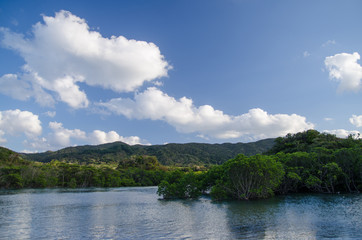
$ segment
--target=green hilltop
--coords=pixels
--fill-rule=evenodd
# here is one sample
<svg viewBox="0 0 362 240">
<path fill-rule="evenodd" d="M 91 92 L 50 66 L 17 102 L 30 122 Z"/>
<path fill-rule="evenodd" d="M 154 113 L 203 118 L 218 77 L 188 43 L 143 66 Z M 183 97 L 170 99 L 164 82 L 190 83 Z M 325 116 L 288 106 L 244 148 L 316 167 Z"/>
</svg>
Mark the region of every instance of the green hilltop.
<svg viewBox="0 0 362 240">
<path fill-rule="evenodd" d="M 93 163 L 101 163 L 120 162 L 133 156 L 155 156 L 162 165 L 175 166 L 211 165 L 216 164 L 221 164 L 234 157 L 238 154 L 242 154 L 249 156 L 265 152 L 271 149 L 274 145 L 274 139 L 266 139 L 255 142 L 247 143 L 231 143 L 215 144 L 195 143 L 177 144 L 173 143 L 162 145 L 133 145 L 133 146 L 120 142 L 109 143 L 100 145 L 90 145 L 65 148 L 57 151 L 49 151 L 41 153 L 26 154 L 22 154 L 23 158 L 33 161 L 43 162 L 45 163 L 54 160 L 68 162 L 88 164 Z"/>
<path fill-rule="evenodd" d="M 156 186 L 171 173 L 175 171 L 204 171 L 212 165 L 221 164 L 237 154 L 241 153 L 252 155 L 271 149 L 274 144 L 274 140 L 268 139 L 253 143 L 221 144 L 205 144 L 197 143 L 145 146 L 139 145 L 131 146 L 121 142 L 117 142 L 93 146 L 87 146 L 69 147 L 55 152 L 50 151 L 32 154 L 21 154 L 5 148 L 0 147 L 0 188 L 32 188 L 55 187 L 109 187 L 132 186 Z"/>
</svg>

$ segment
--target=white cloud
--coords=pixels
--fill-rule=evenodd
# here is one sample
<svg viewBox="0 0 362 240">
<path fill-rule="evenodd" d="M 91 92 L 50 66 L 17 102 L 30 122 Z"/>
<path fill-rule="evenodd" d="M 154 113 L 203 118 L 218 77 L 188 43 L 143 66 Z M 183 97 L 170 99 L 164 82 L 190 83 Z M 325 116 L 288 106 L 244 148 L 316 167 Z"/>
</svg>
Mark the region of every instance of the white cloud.
<svg viewBox="0 0 362 240">
<path fill-rule="evenodd" d="M 58 148 L 50 146 L 49 142 L 48 141 L 45 137 L 37 137 L 39 138 L 34 138 L 30 140 L 24 140 L 22 144 L 28 148 L 32 149 L 33 150 L 26 149 L 24 149 L 20 152 L 27 153 L 33 153 L 50 150 L 54 150 L 58 149 Z"/>
<path fill-rule="evenodd" d="M 15 99 L 22 100 L 27 100 L 31 98 L 35 98 L 36 102 L 43 106 L 53 106 L 55 102 L 52 96 L 45 91 L 42 87 L 32 80 L 35 77 L 34 74 L 29 73 L 25 73 L 20 78 L 15 74 L 6 74 L 0 77 L 0 93 L 11 97 Z"/>
<path fill-rule="evenodd" d="M 88 106 L 89 102 L 85 93 L 84 92 L 79 90 L 79 86 L 75 84 L 75 82 L 73 78 L 69 76 L 65 76 L 67 77 L 56 79 L 51 87 L 50 85 L 48 89 L 52 89 L 57 92 L 58 92 L 61 102 L 62 101 L 66 103 L 70 106 L 74 108 L 84 108 Z"/>
<path fill-rule="evenodd" d="M 211 105 L 204 105 L 199 107 L 195 107 L 191 99 L 184 97 L 178 100 L 164 93 L 155 87 L 152 87 L 141 93 L 136 94 L 134 100 L 130 99 L 119 98 L 113 99 L 108 102 L 98 104 L 119 115 L 123 115 L 130 119 L 141 119 L 162 120 L 175 127 L 177 131 L 185 133 L 197 133 L 205 138 L 210 137 L 225 139 L 237 138 L 242 137 L 249 140 L 254 140 L 269 137 L 274 137 L 309 129 L 314 127 L 313 124 L 306 122 L 306 118 L 295 114 L 290 115 L 284 114 L 269 114 L 261 109 L 257 108 L 249 110 L 249 112 L 241 115 L 235 116 L 228 115 L 219 110 L 215 110 Z"/>
<path fill-rule="evenodd" d="M 17 110 L 12 110 L 0 111 L 0 142 L 6 142 L 6 138 L 2 138 L 7 135 L 16 136 L 21 134 L 25 134 L 29 138 L 34 138 L 38 136 L 42 133 L 42 128 L 40 120 L 39 121 L 38 116 L 28 111 L 23 111 L 16 109 Z"/>
<path fill-rule="evenodd" d="M 330 40 L 326 41 L 326 42 L 322 44 L 322 47 L 325 47 L 336 44 L 336 41 L 334 40 Z"/>
<path fill-rule="evenodd" d="M 117 132 L 113 131 L 106 132 L 99 130 L 95 130 L 89 133 L 86 132 L 79 129 L 68 129 L 63 126 L 63 124 L 55 121 L 49 123 L 49 128 L 51 131 L 47 136 L 43 137 L 37 137 L 27 140 L 23 142 L 27 149 L 22 151 L 31 152 L 35 152 L 51 150 L 57 150 L 65 147 L 74 146 L 78 144 L 99 144 L 109 143 L 117 141 L 121 141 L 130 145 L 140 144 L 145 145 L 149 145 L 148 141 L 142 139 L 137 136 L 124 137 L 119 135 Z M 1 129 L 0 131 L 0 144 L 1 142 Z M 77 144 L 74 144 L 75 141 Z"/>
<path fill-rule="evenodd" d="M 163 82 L 159 81 L 154 81 L 153 83 L 154 85 L 159 87 L 163 86 Z"/>
<path fill-rule="evenodd" d="M 122 36 L 107 38 L 102 37 L 99 32 L 91 31 L 86 21 L 66 11 L 60 11 L 53 17 L 43 16 L 43 23 L 38 23 L 33 26 L 32 33 L 32 38 L 28 38 L 4 28 L 0 28 L 1 43 L 5 47 L 17 51 L 25 60 L 24 72 L 18 75 L 19 80 L 13 75 L 5 75 L 1 78 L 0 85 L 15 86 L 19 88 L 7 94 L 13 97 L 26 99 L 31 96 L 31 85 L 35 84 L 41 88 L 56 93 L 59 99 L 74 108 L 80 108 L 87 107 L 89 102 L 85 92 L 79 88 L 78 82 L 83 82 L 91 86 L 98 86 L 118 92 L 128 92 L 133 91 L 148 81 L 152 81 L 158 78 L 166 76 L 170 67 L 161 54 L 159 49 L 155 44 L 142 41 L 130 40 Z M 22 90 L 28 94 L 21 95 Z"/>
<path fill-rule="evenodd" d="M 46 116 L 53 118 L 56 116 L 56 112 L 54 111 L 48 111 L 44 113 Z"/>
<path fill-rule="evenodd" d="M 361 65 L 356 62 L 360 59 L 360 55 L 356 52 L 352 54 L 344 53 L 337 54 L 333 56 L 326 57 L 325 61 L 325 65 L 328 71 L 329 71 L 329 75 L 330 79 L 335 79 L 340 83 L 338 89 L 339 92 L 346 91 L 358 91 L 361 85 L 362 73 L 362 69 Z"/>
<path fill-rule="evenodd" d="M 88 138 L 90 143 L 95 144 L 101 144 L 114 142 L 119 141 L 132 145 L 140 144 L 147 145 L 148 143 L 147 141 L 143 141 L 137 136 L 124 137 L 119 135 L 117 132 L 113 131 L 109 131 L 108 133 L 100 130 L 94 130 L 93 132 L 89 134 Z"/>
<path fill-rule="evenodd" d="M 85 132 L 78 129 L 76 129 L 70 130 L 63 127 L 62 123 L 54 122 L 50 122 L 49 124 L 49 128 L 53 131 L 50 135 L 48 139 L 50 145 L 54 147 L 63 147 L 70 146 L 71 144 L 71 138 L 78 139 L 86 139 L 86 134 Z"/>
<path fill-rule="evenodd" d="M 22 100 L 26 100 L 30 98 L 33 94 L 33 92 L 29 83 L 25 81 L 19 80 L 16 74 L 6 74 L 1 77 L 0 78 L 0 93 L 10 96 L 15 99 Z"/>
<path fill-rule="evenodd" d="M 351 119 L 350 117 L 349 119 L 350 123 L 357 127 L 362 127 L 362 115 L 356 116 L 358 115 L 352 115 Z"/>
<path fill-rule="evenodd" d="M 323 132 L 335 135 L 340 138 L 345 138 L 349 136 L 350 135 L 352 135 L 359 136 L 360 132 L 359 131 L 351 130 L 353 131 L 342 129 L 337 129 L 335 130 L 324 130 Z"/>
<path fill-rule="evenodd" d="M 4 131 L 0 130 L 0 144 L 5 143 L 8 141 L 4 138 L 2 137 L 6 134 L 5 133 Z"/>
<path fill-rule="evenodd" d="M 303 53 L 303 57 L 309 57 L 311 55 L 308 51 L 304 51 Z"/>
<path fill-rule="evenodd" d="M 325 119 L 324 117 L 324 120 L 329 122 L 334 120 L 333 119 L 333 118 L 326 117 Z"/>
</svg>

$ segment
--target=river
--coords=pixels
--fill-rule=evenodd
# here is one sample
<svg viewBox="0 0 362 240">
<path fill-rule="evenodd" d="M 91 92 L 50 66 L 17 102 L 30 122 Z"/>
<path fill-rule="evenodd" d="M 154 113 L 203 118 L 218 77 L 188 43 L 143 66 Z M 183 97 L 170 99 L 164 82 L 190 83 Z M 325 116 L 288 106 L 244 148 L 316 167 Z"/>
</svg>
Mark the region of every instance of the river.
<svg viewBox="0 0 362 240">
<path fill-rule="evenodd" d="M 280 196 L 265 200 L 249 201 L 236 201 L 214 202 L 208 197 L 203 197 L 198 200 L 174 200 L 170 201 L 162 200 L 156 193 L 157 187 L 139 187 L 141 188 L 79 189 L 32 189 L 0 191 L 0 239 L 362 239 L 362 195 L 325 195 L 317 194 Z"/>
</svg>

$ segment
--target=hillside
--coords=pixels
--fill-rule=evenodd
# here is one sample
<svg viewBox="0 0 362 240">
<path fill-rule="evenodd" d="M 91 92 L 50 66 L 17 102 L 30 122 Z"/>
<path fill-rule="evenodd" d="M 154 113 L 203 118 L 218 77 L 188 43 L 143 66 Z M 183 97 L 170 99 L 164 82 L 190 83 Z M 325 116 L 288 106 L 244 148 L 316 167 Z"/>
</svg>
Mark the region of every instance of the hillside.
<svg viewBox="0 0 362 240">
<path fill-rule="evenodd" d="M 255 142 L 247 143 L 236 143 L 210 144 L 198 143 L 176 144 L 154 145 L 149 146 L 139 145 L 131 146 L 121 142 L 117 142 L 93 146 L 88 145 L 84 146 L 70 147 L 55 151 L 50 151 L 42 153 L 28 154 L 23 154 L 23 157 L 32 161 L 47 162 L 54 160 L 83 163 L 112 162 L 117 162 L 135 155 L 143 155 L 156 156 L 159 162 L 164 165 L 177 165 L 182 166 L 212 164 L 221 164 L 231 158 L 241 153 L 249 156 L 268 151 L 274 146 L 274 139 L 266 139 Z"/>
<path fill-rule="evenodd" d="M 31 163 L 23 159 L 22 158 L 20 154 L 13 151 L 9 149 L 2 147 L 0 147 L 0 167 L 15 165 L 26 165 Z M 1 173 L 0 175 L 1 177 Z"/>
</svg>

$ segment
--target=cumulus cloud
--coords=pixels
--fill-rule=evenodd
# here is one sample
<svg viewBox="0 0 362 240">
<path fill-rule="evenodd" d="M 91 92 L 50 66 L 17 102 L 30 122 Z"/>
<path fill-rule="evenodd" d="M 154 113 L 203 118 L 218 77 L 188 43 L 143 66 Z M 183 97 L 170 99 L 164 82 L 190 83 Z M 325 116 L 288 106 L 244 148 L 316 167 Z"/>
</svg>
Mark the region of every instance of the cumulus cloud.
<svg viewBox="0 0 362 240">
<path fill-rule="evenodd" d="M 350 123 L 357 127 L 362 127 L 362 115 L 356 116 L 358 115 L 352 115 L 351 119 L 350 117 L 349 119 Z"/>
<path fill-rule="evenodd" d="M 0 79 L 0 92 L 20 100 L 27 100 L 33 97 L 39 104 L 54 105 L 56 101 L 61 101 L 74 108 L 85 108 L 89 106 L 90 102 L 86 93 L 82 86 L 86 85 L 104 88 L 117 92 L 131 92 L 135 91 L 146 82 L 152 82 L 156 87 L 163 84 L 156 79 L 166 76 L 171 67 L 155 44 L 126 38 L 122 36 L 103 37 L 99 32 L 90 29 L 86 21 L 66 11 L 60 11 L 53 17 L 43 16 L 43 21 L 34 25 L 29 38 L 5 28 L 0 28 L 0 42 L 2 46 L 15 51 L 24 59 L 25 63 L 21 73 L 3 75 Z M 141 93 L 136 93 L 134 99 L 126 98 L 118 98 L 98 104 L 108 110 L 131 119 L 147 119 L 164 121 L 175 127 L 177 131 L 184 133 L 196 133 L 200 136 L 227 139 L 243 137 L 248 140 L 279 136 L 312 128 L 315 126 L 306 121 L 305 117 L 294 114 L 270 114 L 259 108 L 251 109 L 246 113 L 235 116 L 226 114 L 209 105 L 195 106 L 190 98 L 174 99 L 154 86 Z M 32 143 L 36 145 L 58 146 L 62 147 L 70 145 L 73 139 L 85 142 L 102 143 L 115 140 L 124 141 L 130 143 L 137 143 L 141 141 L 138 137 L 123 137 L 114 131 L 106 132 L 96 130 L 88 134 L 81 130 L 64 128 L 61 123 L 52 122 L 48 125 L 52 132 L 45 138 L 39 138 Z M 0 131 L 0 137 L 4 135 Z M 306 51 L 304 55 L 310 54 Z"/>
<path fill-rule="evenodd" d="M 17 110 L 12 110 L 0 111 L 0 142 L 6 142 L 6 138 L 2 138 L 7 135 L 16 136 L 24 133 L 28 138 L 34 138 L 38 136 L 42 133 L 42 128 L 41 123 L 38 116 L 28 111 L 23 111 L 16 109 Z"/>
<path fill-rule="evenodd" d="M 71 144 L 71 138 L 78 139 L 86 139 L 86 134 L 85 132 L 78 129 L 72 129 L 74 130 L 67 129 L 63 127 L 62 123 L 56 122 L 55 121 L 49 123 L 49 128 L 53 131 L 50 135 L 48 140 L 50 145 L 52 146 L 59 147 L 63 147 L 70 146 Z"/>
<path fill-rule="evenodd" d="M 0 80 L 0 86 L 14 87 L 16 88 L 4 94 L 24 100 L 34 95 L 34 85 L 51 92 L 56 93 L 57 98 L 74 108 L 83 108 L 88 106 L 89 101 L 85 92 L 79 88 L 80 81 L 91 86 L 98 86 L 118 92 L 128 92 L 133 91 L 148 81 L 152 81 L 158 78 L 166 76 L 170 66 L 161 54 L 159 49 L 155 44 L 142 41 L 130 40 L 122 36 L 113 36 L 109 38 L 103 38 L 99 32 L 91 31 L 85 20 L 78 17 L 67 11 L 60 11 L 53 17 L 43 16 L 43 23 L 39 22 L 32 27 L 32 39 L 4 28 L 0 28 L 0 38 L 2 46 L 14 50 L 20 54 L 26 62 L 23 73 L 16 75 L 3 75 Z"/>
<path fill-rule="evenodd" d="M 106 132 L 99 130 L 94 130 L 93 132 L 89 134 L 88 138 L 90 143 L 95 144 L 101 144 L 114 142 L 119 141 L 132 145 L 141 144 L 146 145 L 149 143 L 146 141 L 142 140 L 137 136 L 124 137 L 119 135 L 117 132 L 113 131 Z"/>
<path fill-rule="evenodd" d="M 243 137 L 249 140 L 254 140 L 262 138 L 281 136 L 289 133 L 293 133 L 313 128 L 313 124 L 306 122 L 306 118 L 295 114 L 290 115 L 284 114 L 269 114 L 264 110 L 257 108 L 249 110 L 246 114 L 235 116 L 225 114 L 209 105 L 205 105 L 198 107 L 194 105 L 191 99 L 183 97 L 178 100 L 168 95 L 155 87 L 150 87 L 144 92 L 135 94 L 134 100 L 127 98 L 119 98 L 113 99 L 108 102 L 97 103 L 103 107 L 116 114 L 125 116 L 130 119 L 141 119 L 162 120 L 175 127 L 177 131 L 184 133 L 197 133 L 203 137 L 212 137 L 220 139 L 229 139 Z"/>
<path fill-rule="evenodd" d="M 15 99 L 24 101 L 33 98 L 37 101 L 36 102 L 43 106 L 54 106 L 55 101 L 52 96 L 48 93 L 38 84 L 33 80 L 37 80 L 37 76 L 29 72 L 22 74 L 20 78 L 17 74 L 6 74 L 0 77 L 0 93 L 11 97 Z"/>
<path fill-rule="evenodd" d="M 6 74 L 1 77 L 0 78 L 0 93 L 7 95 L 15 99 L 22 100 L 26 100 L 30 98 L 33 94 L 33 92 L 29 83 L 25 81 L 19 80 L 16 74 Z"/>
<path fill-rule="evenodd" d="M 357 91 L 361 88 L 362 70 L 362 66 L 356 62 L 360 59 L 360 55 L 356 52 L 352 54 L 342 53 L 331 56 L 325 58 L 325 65 L 328 71 L 329 71 L 329 75 L 330 79 L 334 79 L 339 83 L 338 92 L 349 91 Z"/>
<path fill-rule="evenodd" d="M 143 140 L 137 136 L 124 137 L 119 135 L 117 132 L 113 131 L 106 132 L 99 130 L 95 130 L 89 133 L 86 132 L 79 129 L 68 129 L 63 126 L 63 124 L 55 121 L 49 122 L 49 126 L 50 132 L 47 136 L 41 137 L 37 137 L 30 139 L 26 140 L 22 143 L 28 148 L 22 152 L 34 152 L 52 150 L 57 150 L 65 147 L 74 146 L 78 144 L 100 144 L 109 143 L 117 141 L 121 141 L 130 145 L 140 144 L 145 145 L 150 144 L 145 140 Z M 1 142 L 1 131 L 0 129 L 0 144 Z M 76 142 L 77 144 L 73 143 Z"/>
<path fill-rule="evenodd" d="M 51 146 L 48 141 L 45 137 L 36 137 L 38 138 L 29 139 L 29 140 L 27 139 L 23 141 L 23 145 L 27 147 L 29 149 L 25 149 L 21 150 L 21 152 L 26 153 L 33 153 L 51 150 L 55 150 L 59 148 L 53 147 Z"/>
<path fill-rule="evenodd" d="M 350 135 L 358 136 L 359 138 L 360 133 L 359 131 L 351 130 L 353 131 L 342 129 L 338 129 L 334 130 L 324 130 L 323 132 L 335 135 L 340 138 L 346 138 Z"/>
</svg>

